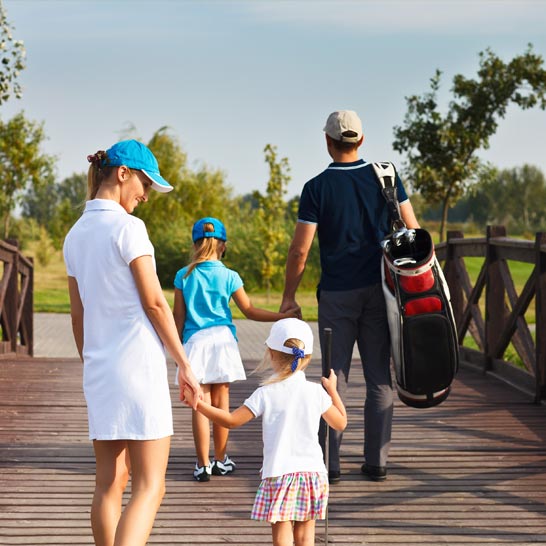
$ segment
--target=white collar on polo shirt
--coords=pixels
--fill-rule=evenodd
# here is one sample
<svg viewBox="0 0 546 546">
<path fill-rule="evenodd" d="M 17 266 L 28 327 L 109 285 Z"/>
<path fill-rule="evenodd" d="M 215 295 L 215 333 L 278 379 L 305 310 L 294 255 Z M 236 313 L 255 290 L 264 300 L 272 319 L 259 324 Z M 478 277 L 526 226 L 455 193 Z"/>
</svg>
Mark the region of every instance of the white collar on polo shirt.
<svg viewBox="0 0 546 546">
<path fill-rule="evenodd" d="M 84 212 L 92 211 L 96 211 L 107 210 L 128 213 L 119 203 L 109 199 L 94 199 L 86 202 L 85 210 Z"/>
</svg>

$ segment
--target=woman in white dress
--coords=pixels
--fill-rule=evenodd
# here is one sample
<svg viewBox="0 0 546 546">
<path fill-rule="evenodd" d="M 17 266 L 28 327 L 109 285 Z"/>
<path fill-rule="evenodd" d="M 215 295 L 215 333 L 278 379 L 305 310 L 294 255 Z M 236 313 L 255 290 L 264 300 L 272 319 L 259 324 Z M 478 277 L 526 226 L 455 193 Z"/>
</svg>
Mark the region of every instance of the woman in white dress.
<svg viewBox="0 0 546 546">
<path fill-rule="evenodd" d="M 137 546 L 146 544 L 165 491 L 165 477 L 173 425 L 165 352 L 165 347 L 178 365 L 178 379 L 182 390 L 186 385 L 201 398 L 202 393 L 192 371 L 176 330 L 172 313 L 165 299 L 155 271 L 154 251 L 143 222 L 130 214 L 139 204 L 147 201 L 150 187 L 162 193 L 172 190 L 172 186 L 161 177 L 156 159 L 148 148 L 136 140 L 127 140 L 89 156 L 88 193 L 85 211 L 67 235 L 63 249 L 67 269 L 73 332 L 77 347 L 84 364 L 83 387 L 88 409 L 89 436 L 93 443 L 96 461 L 96 483 L 91 512 L 93 534 L 96 546 Z M 122 512 L 122 496 L 131 474 L 131 499 Z"/>
</svg>

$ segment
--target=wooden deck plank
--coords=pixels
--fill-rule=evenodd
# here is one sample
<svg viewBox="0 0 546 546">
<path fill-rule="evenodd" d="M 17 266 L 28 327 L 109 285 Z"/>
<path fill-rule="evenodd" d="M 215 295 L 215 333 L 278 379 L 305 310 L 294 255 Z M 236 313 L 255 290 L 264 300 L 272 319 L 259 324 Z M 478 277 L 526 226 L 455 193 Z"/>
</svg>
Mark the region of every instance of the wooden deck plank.
<svg viewBox="0 0 546 546">
<path fill-rule="evenodd" d="M 341 483 L 332 487 L 329 514 L 329 543 L 348 545 L 370 544 L 377 545 L 448 544 L 466 546 L 496 544 L 524 546 L 546 542 L 546 407 L 531 404 L 527 396 L 472 371 L 462 370 L 456 379 L 451 397 L 441 406 L 427 410 L 412 409 L 396 403 L 388 481 L 379 484 L 363 480 L 359 472 L 362 456 L 363 419 L 361 401 L 365 389 L 356 364 L 348 399 L 349 426 L 344 436 Z M 87 433 L 86 411 L 81 388 L 81 364 L 69 359 L 22 359 L 15 361 L 0 360 L 0 546 L 81 545 L 93 544 L 88 520 L 94 482 L 94 459 Z M 237 544 L 244 546 L 270 544 L 270 526 L 249 520 L 261 462 L 261 435 L 259 421 L 231 432 L 229 453 L 238 463 L 236 474 L 203 484 L 192 481 L 191 472 L 195 459 L 191 433 L 190 411 L 178 403 L 172 390 L 175 428 L 167 477 L 167 493 L 157 517 L 150 544 L 172 545 Z M 258 378 L 251 376 L 247 382 L 236 383 L 232 389 L 232 407 L 239 405 L 255 386 Z M 309 376 L 317 380 L 319 364 L 314 360 Z M 317 544 L 323 543 L 323 523 L 317 526 Z M 247 369 L 253 369 L 254 362 L 247 362 Z"/>
</svg>

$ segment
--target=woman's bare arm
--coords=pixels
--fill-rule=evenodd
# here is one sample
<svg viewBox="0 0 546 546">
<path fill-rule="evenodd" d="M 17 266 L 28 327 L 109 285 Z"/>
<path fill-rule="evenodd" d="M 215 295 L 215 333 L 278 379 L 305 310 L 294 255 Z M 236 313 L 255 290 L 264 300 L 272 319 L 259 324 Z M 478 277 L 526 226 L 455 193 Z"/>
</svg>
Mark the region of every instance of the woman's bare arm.
<svg viewBox="0 0 546 546">
<path fill-rule="evenodd" d="M 165 298 L 155 270 L 151 256 L 146 255 L 139 257 L 132 261 L 130 265 L 144 310 L 167 350 L 179 366 L 179 383 L 181 392 L 187 384 L 195 394 L 202 395 L 200 387 L 194 376 L 188 359 L 181 342 L 174 319 L 173 314 Z"/>
</svg>

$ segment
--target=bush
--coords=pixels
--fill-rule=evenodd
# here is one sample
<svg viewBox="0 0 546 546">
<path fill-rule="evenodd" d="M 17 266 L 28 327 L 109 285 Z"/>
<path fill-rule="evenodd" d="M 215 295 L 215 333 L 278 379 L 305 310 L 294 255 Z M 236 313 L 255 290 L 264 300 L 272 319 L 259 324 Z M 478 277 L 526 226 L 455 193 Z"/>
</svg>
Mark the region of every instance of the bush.
<svg viewBox="0 0 546 546">
<path fill-rule="evenodd" d="M 27 250 L 31 242 L 39 240 L 41 233 L 41 229 L 36 220 L 32 218 L 28 219 L 17 218 L 11 220 L 10 239 L 14 239 L 18 241 L 19 247 L 23 252 Z"/>
<path fill-rule="evenodd" d="M 45 267 L 49 264 L 54 253 L 55 249 L 45 227 L 41 226 L 40 229 L 40 235 L 35 251 L 35 256 L 37 261 L 40 266 Z"/>
<path fill-rule="evenodd" d="M 183 220 L 174 224 L 168 225 L 162 230 L 156 230 L 156 233 L 151 237 L 155 250 L 155 254 L 157 273 L 161 284 L 164 289 L 172 289 L 175 276 L 177 271 L 189 263 L 191 255 L 191 225 L 189 225 Z"/>
</svg>

